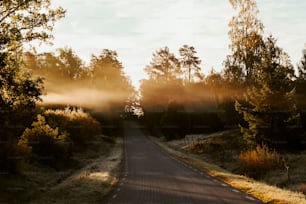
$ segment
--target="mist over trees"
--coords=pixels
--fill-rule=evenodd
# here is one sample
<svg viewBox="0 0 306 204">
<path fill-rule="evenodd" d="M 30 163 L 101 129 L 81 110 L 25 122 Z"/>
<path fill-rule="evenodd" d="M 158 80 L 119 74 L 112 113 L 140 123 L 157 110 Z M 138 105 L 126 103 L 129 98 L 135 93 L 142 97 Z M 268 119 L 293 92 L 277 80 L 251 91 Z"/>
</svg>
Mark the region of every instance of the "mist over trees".
<svg viewBox="0 0 306 204">
<path fill-rule="evenodd" d="M 259 11 L 255 0 L 241 0 L 237 1 L 229 1 L 233 8 L 237 13 L 229 23 L 230 53 L 225 59 L 223 70 L 219 73 L 213 70 L 205 77 L 201 72 L 201 60 L 196 55 L 194 46 L 183 45 L 179 50 L 180 55 L 178 69 L 173 69 L 173 73 L 169 75 L 169 65 L 177 65 L 173 62 L 173 54 L 163 60 L 157 57 L 164 50 L 154 53 L 152 61 L 145 69 L 149 76 L 149 80 L 143 80 L 140 87 L 141 103 L 148 124 L 159 124 L 162 128 L 164 124 L 173 129 L 182 129 L 187 133 L 197 132 L 192 126 L 200 127 L 202 131 L 240 127 L 245 139 L 251 147 L 264 144 L 273 147 L 293 147 L 300 146 L 303 141 L 305 130 L 300 129 L 305 126 L 304 111 L 305 103 L 298 99 L 304 98 L 305 88 L 305 51 L 302 59 L 297 68 L 299 73 L 297 75 L 294 67 L 291 63 L 290 58 L 277 44 L 277 40 L 271 36 L 265 37 L 264 32 L 264 25 L 258 18 Z M 171 77 L 173 83 L 169 83 Z M 215 122 L 209 123 L 209 119 Z"/>
<path fill-rule="evenodd" d="M 182 86 L 182 81 L 180 77 L 182 72 L 179 61 L 170 51 L 168 47 L 164 47 L 154 53 L 151 61 L 149 65 L 144 68 L 149 78 L 142 80 L 140 88 L 141 92 L 142 102 L 143 107 L 150 106 L 157 108 L 165 108 L 170 100 L 176 98 L 175 94 L 179 94 L 180 90 Z"/>
<path fill-rule="evenodd" d="M 51 52 L 38 54 L 27 52 L 23 55 L 25 68 L 31 71 L 34 76 L 39 76 L 44 78 L 45 92 L 58 94 L 61 96 L 74 92 L 79 92 L 69 101 L 62 100 L 62 104 L 85 106 L 98 108 L 100 106 L 102 111 L 103 103 L 113 107 L 115 106 L 119 109 L 123 110 L 127 99 L 135 92 L 130 80 L 124 73 L 122 64 L 118 59 L 117 52 L 104 48 L 99 56 L 92 55 L 91 60 L 89 65 L 86 65 L 74 51 L 70 48 L 59 48 L 56 53 Z M 89 95 L 96 95 L 96 102 L 89 103 L 83 103 L 83 98 Z"/>
<path fill-rule="evenodd" d="M 123 66 L 116 51 L 102 48 L 101 53 L 92 55 L 89 64 L 84 63 L 71 47 L 60 48 L 54 52 L 38 53 L 24 50 L 24 45 L 35 40 L 48 41 L 52 38 L 52 29 L 55 22 L 64 17 L 66 11 L 61 8 L 51 8 L 49 0 L 41 1 L 0 1 L 0 9 L 0 125 L 0 162 L 7 170 L 14 169 L 14 161 L 7 159 L 19 154 L 22 148 L 30 149 L 31 139 L 38 132 L 53 142 L 49 148 L 64 151 L 69 147 L 57 147 L 57 137 L 64 137 L 66 141 L 73 141 L 81 147 L 86 138 L 77 138 L 71 124 L 64 128 L 69 122 L 57 124 L 51 116 L 36 106 L 46 106 L 48 96 L 56 98 L 57 102 L 51 101 L 51 105 L 69 105 L 98 110 L 103 113 L 105 129 L 114 123 L 108 124 L 105 118 L 112 114 L 111 119 L 121 120 L 128 115 L 132 117 L 134 113 L 144 113 L 143 122 L 158 134 L 163 135 L 169 140 L 183 137 L 187 134 L 204 133 L 233 128 L 240 128 L 244 138 L 251 147 L 264 144 L 275 148 L 303 147 L 305 139 L 306 116 L 305 112 L 306 68 L 306 47 L 303 52 L 300 63 L 294 67 L 285 51 L 277 45 L 277 40 L 271 36 L 264 36 L 264 26 L 258 17 L 259 12 L 255 0 L 229 0 L 236 14 L 229 23 L 230 53 L 224 61 L 222 70 L 218 72 L 211 68 L 203 67 L 204 59 L 199 59 L 195 45 L 183 45 L 177 48 L 177 56 L 166 46 L 156 50 L 144 69 L 148 77 L 140 81 L 139 93 L 134 88 L 129 77 L 125 74 Z M 71 117 L 77 115 L 76 121 L 94 127 L 94 134 L 100 133 L 99 124 L 90 116 L 77 111 L 69 110 L 61 114 L 53 113 L 58 117 L 75 124 Z M 203 70 L 211 70 L 205 77 Z M 64 134 L 67 129 L 72 134 Z M 57 131 L 57 126 L 62 127 Z M 44 96 L 45 100 L 41 103 Z"/>
<path fill-rule="evenodd" d="M 47 157 L 47 164 L 57 168 L 70 158 L 76 148 L 81 146 L 85 148 L 87 143 L 101 133 L 101 124 L 93 117 L 81 109 L 69 108 L 62 110 L 56 110 L 51 114 L 50 110 L 46 110 L 37 106 L 45 106 L 42 99 L 46 94 L 58 97 L 56 102 L 52 102 L 57 108 L 69 105 L 87 108 L 103 107 L 98 111 L 104 111 L 108 118 L 102 118 L 105 122 L 104 126 L 113 125 L 114 118 L 120 118 L 125 108 L 127 99 L 135 92 L 130 80 L 123 71 L 123 67 L 115 51 L 104 49 L 98 57 L 93 55 L 90 65 L 86 65 L 76 53 L 70 48 L 60 48 L 56 52 L 40 53 L 25 51 L 24 46 L 34 41 L 50 42 L 52 35 L 52 29 L 56 21 L 64 17 L 66 11 L 61 8 L 52 8 L 49 0 L 41 1 L 0 1 L 0 8 L 0 113 L 0 172 L 18 172 L 18 164 L 26 159 L 36 159 L 40 162 L 44 162 Z M 60 97 L 71 94 L 68 101 Z M 98 99 L 92 102 L 89 97 Z M 103 132 L 111 134 L 109 130 Z M 81 152 L 82 147 L 76 150 Z"/>
</svg>

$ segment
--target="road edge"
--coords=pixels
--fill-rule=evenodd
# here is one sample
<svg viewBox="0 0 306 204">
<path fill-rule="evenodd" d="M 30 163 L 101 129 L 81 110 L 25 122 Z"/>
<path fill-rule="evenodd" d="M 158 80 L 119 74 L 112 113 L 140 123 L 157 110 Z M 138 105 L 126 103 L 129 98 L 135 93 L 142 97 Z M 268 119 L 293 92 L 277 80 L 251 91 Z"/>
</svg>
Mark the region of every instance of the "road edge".
<svg viewBox="0 0 306 204">
<path fill-rule="evenodd" d="M 158 138 L 152 136 L 148 136 L 148 138 L 165 151 L 172 156 L 186 163 L 199 170 L 217 178 L 230 185 L 235 188 L 239 189 L 247 194 L 256 198 L 266 203 L 289 204 L 294 204 L 298 203 L 302 204 L 306 204 L 306 200 L 304 195 L 300 193 L 290 191 L 282 189 L 259 182 L 245 176 L 234 174 L 213 164 L 208 163 L 199 158 L 199 156 L 181 151 L 176 150 L 172 147 L 168 145 L 163 142 Z M 273 196 L 270 195 L 270 191 L 274 192 Z M 261 190 L 258 190 L 258 186 L 262 186 Z M 274 194 L 279 195 L 275 196 Z"/>
</svg>

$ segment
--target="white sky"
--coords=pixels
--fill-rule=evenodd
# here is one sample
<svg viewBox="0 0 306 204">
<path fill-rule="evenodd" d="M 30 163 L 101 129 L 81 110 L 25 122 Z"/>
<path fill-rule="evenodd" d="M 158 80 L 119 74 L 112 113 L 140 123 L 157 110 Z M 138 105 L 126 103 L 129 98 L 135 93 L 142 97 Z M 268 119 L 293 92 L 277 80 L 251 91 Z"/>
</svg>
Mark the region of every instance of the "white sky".
<svg viewBox="0 0 306 204">
<path fill-rule="evenodd" d="M 229 30 L 228 23 L 235 13 L 227 0 L 107 0 L 51 0 L 54 5 L 60 5 L 67 10 L 66 17 L 57 22 L 54 29 L 54 47 L 48 47 L 43 46 L 37 51 L 53 51 L 57 48 L 71 47 L 85 62 L 89 62 L 91 54 L 99 55 L 104 48 L 116 50 L 127 74 L 131 77 L 134 85 L 138 86 L 139 80 L 146 77 L 143 69 L 151 60 L 153 52 L 167 45 L 178 57 L 178 50 L 184 43 L 195 47 L 202 62 L 202 69 L 205 74 L 213 67 L 218 71 L 222 69 L 222 64 L 228 53 L 229 38 L 227 34 Z M 278 44 L 290 55 L 294 66 L 300 61 L 302 50 L 306 42 L 306 0 L 257 0 L 260 13 L 259 17 L 265 26 L 265 34 L 271 34 L 278 39 Z"/>
</svg>

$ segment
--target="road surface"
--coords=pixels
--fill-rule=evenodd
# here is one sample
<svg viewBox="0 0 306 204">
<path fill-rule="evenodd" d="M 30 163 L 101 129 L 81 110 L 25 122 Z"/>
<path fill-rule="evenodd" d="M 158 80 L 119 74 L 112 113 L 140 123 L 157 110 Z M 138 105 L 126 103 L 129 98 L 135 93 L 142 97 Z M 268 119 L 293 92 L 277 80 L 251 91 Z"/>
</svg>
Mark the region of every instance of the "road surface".
<svg viewBox="0 0 306 204">
<path fill-rule="evenodd" d="M 125 142 L 125 163 L 121 180 L 116 187 L 108 197 L 106 203 L 115 204 L 166 204 L 224 204 L 234 204 L 263 203 L 258 200 L 222 182 L 217 179 L 199 171 L 171 157 L 165 153 L 156 145 L 146 137 L 139 126 L 134 122 L 125 122 L 124 126 Z"/>
</svg>

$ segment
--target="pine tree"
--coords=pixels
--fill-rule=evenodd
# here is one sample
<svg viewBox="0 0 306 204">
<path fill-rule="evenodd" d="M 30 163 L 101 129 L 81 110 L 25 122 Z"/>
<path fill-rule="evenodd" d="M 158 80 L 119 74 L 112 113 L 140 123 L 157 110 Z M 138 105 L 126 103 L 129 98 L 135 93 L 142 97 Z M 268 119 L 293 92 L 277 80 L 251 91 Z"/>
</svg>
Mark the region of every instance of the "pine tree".
<svg viewBox="0 0 306 204">
<path fill-rule="evenodd" d="M 174 81 L 172 80 L 178 79 L 181 73 L 181 69 L 179 61 L 175 56 L 173 53 L 171 53 L 168 47 L 164 47 L 159 50 L 153 54 L 153 56 L 152 60 L 149 65 L 145 68 L 145 70 L 151 79 L 155 80 Z"/>
<path fill-rule="evenodd" d="M 248 123 L 245 127 L 241 126 L 244 138 L 252 145 L 264 143 L 270 145 L 276 145 L 281 141 L 288 141 L 288 127 L 297 117 L 294 99 L 294 93 L 295 91 L 293 82 L 294 74 L 294 69 L 287 54 L 280 48 L 276 46 L 276 40 L 271 36 L 266 39 L 264 48 L 262 54 L 262 65 L 255 67 L 257 73 L 255 78 L 256 84 L 248 89 L 245 95 L 245 103 L 240 103 L 236 100 L 236 110 L 243 115 L 244 120 Z"/>
<path fill-rule="evenodd" d="M 182 73 L 180 63 L 174 54 L 170 51 L 168 47 L 164 47 L 155 52 L 149 65 L 147 65 L 144 69 L 148 76 L 148 79 L 142 80 L 140 85 L 141 103 L 144 113 L 145 119 L 150 126 L 155 126 L 160 123 L 160 118 L 163 113 L 168 110 L 168 104 L 172 101 L 179 103 L 182 96 L 183 88 L 182 79 L 180 78 Z"/>
<path fill-rule="evenodd" d="M 135 93 L 134 87 L 133 87 L 129 77 L 124 73 L 123 66 L 121 62 L 119 61 L 118 56 L 116 51 L 111 50 L 107 49 L 103 49 L 99 56 L 92 55 L 91 59 L 90 68 L 92 76 L 93 84 L 94 88 L 109 95 L 109 98 L 106 99 L 110 103 L 110 107 L 119 112 L 123 111 L 126 102 L 131 95 Z"/>
<path fill-rule="evenodd" d="M 193 82 L 196 78 L 200 80 L 204 79 L 203 78 L 203 74 L 202 76 L 201 71 L 200 63 L 201 65 L 201 60 L 196 56 L 197 52 L 196 52 L 194 47 L 193 46 L 183 45 L 179 50 L 180 55 L 181 57 L 180 62 L 182 66 L 186 71 L 185 72 L 187 76 L 187 82 L 189 83 Z"/>
</svg>

